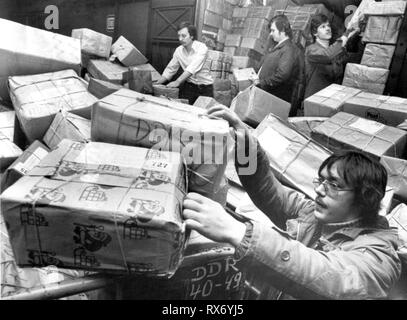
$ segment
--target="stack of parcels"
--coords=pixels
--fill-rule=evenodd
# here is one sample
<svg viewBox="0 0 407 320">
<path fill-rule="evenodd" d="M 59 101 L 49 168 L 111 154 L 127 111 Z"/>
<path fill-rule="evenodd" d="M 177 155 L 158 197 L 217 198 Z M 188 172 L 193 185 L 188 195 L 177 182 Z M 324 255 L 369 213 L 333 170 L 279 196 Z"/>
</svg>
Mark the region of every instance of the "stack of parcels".
<svg viewBox="0 0 407 320">
<path fill-rule="evenodd" d="M 369 42 L 385 44 L 396 44 L 406 7 L 406 1 L 388 1 L 380 2 L 370 1 L 364 9 L 363 14 L 368 17 L 367 23 L 362 40 L 365 42 Z"/>
<path fill-rule="evenodd" d="M 207 0 L 206 3 L 206 7 L 204 10 L 203 18 L 202 35 L 202 41 L 206 44 L 209 49 L 222 51 L 224 47 L 225 43 L 226 35 L 230 32 L 232 25 L 232 14 L 234 5 L 227 1 L 211 0 Z"/>
<path fill-rule="evenodd" d="M 90 119 L 91 106 L 98 100 L 87 91 L 87 83 L 72 70 L 65 70 L 59 72 L 42 74 L 27 76 L 10 77 L 9 81 L 10 95 L 18 118 L 22 128 L 29 142 L 42 139 L 51 124 L 56 113 L 62 110 L 69 111 L 84 117 Z"/>
<path fill-rule="evenodd" d="M 396 127 L 397 126 L 407 119 L 407 99 L 396 97 L 379 95 L 365 92 L 361 92 L 356 95 L 346 100 L 343 106 L 342 111 L 379 122 L 387 125 Z"/>
<path fill-rule="evenodd" d="M 87 28 L 82 28 L 80 29 L 73 29 L 71 34 L 72 38 L 78 39 L 81 41 L 82 61 L 82 66 L 87 68 L 90 58 L 95 58 L 99 57 L 103 58 L 108 59 L 110 55 L 112 42 L 112 37 L 97 32 Z"/>
<path fill-rule="evenodd" d="M 200 108 L 156 97 L 141 94 L 130 90 L 123 89 L 101 100 L 92 107 L 92 124 L 91 135 L 92 141 L 96 141 L 126 145 L 138 146 L 142 147 L 181 152 L 187 161 L 189 174 L 189 190 L 213 199 L 220 190 L 227 162 L 227 144 L 229 136 L 229 127 L 227 121 L 210 119 L 205 116 L 206 111 Z"/>
<path fill-rule="evenodd" d="M 0 19 L 0 29 L 4 31 L 2 37 L 0 44 L 0 97 L 7 100 L 9 96 L 7 85 L 8 76 L 39 74 L 42 73 L 58 71 L 68 69 L 72 69 L 79 73 L 81 61 L 81 45 L 80 40 L 47 31 L 27 26 L 7 20 Z"/>
<path fill-rule="evenodd" d="M 359 88 L 370 93 L 383 94 L 389 74 L 389 69 L 393 57 L 401 26 L 406 7 L 406 1 L 390 1 L 380 2 L 370 1 L 364 3 L 361 10 L 363 15 L 367 18 L 367 24 L 363 34 L 363 42 L 368 43 L 365 49 L 364 55 L 360 64 L 347 64 L 343 81 L 343 85 Z"/>
<path fill-rule="evenodd" d="M 86 142 L 90 141 L 91 131 L 91 121 L 87 119 L 65 111 L 59 111 L 56 115 L 51 125 L 43 138 L 43 140 L 48 147 L 53 150 L 57 147 L 62 140 L 67 139 L 82 142 Z"/>
<path fill-rule="evenodd" d="M 225 45 L 224 51 L 229 53 L 234 56 L 232 68 L 248 68 L 252 67 L 256 68 L 259 64 L 266 50 L 269 33 L 268 25 L 274 14 L 274 9 L 270 6 L 251 6 L 253 7 L 241 8 L 235 8 L 233 12 L 232 29 L 231 33 L 227 35 Z"/>
<path fill-rule="evenodd" d="M 393 157 L 402 157 L 407 140 L 407 132 L 402 130 L 373 121 L 361 118 L 351 114 L 340 112 L 335 115 L 317 127 L 312 130 L 312 138 L 321 143 L 334 152 L 344 149 L 354 149 L 367 152 L 379 158 L 385 155 Z"/>
<path fill-rule="evenodd" d="M 323 14 L 327 16 L 332 26 L 334 15 L 322 4 L 305 4 L 307 5 L 297 6 L 288 5 L 285 9 L 277 10 L 275 11 L 275 15 L 279 15 L 284 14 L 288 19 L 290 23 L 291 27 L 293 31 L 293 42 L 305 48 L 309 44 L 313 41 L 312 36 L 310 31 L 310 27 L 311 17 L 316 14 Z"/>
<path fill-rule="evenodd" d="M 388 215 L 386 217 L 388 220 L 391 227 L 398 229 L 399 240 L 399 244 L 397 253 L 403 263 L 403 267 L 407 265 L 407 204 L 400 204 Z"/>
<path fill-rule="evenodd" d="M 251 86 L 238 94 L 234 99 L 230 108 L 238 115 L 241 120 L 254 127 L 264 120 L 269 113 L 276 115 L 285 120 L 287 119 L 290 111 L 291 105 L 287 102 L 255 86 Z"/>
<path fill-rule="evenodd" d="M 6 170 L 1 178 L 1 191 L 3 191 L 13 184 L 22 177 L 26 175 L 30 170 L 40 163 L 43 158 L 48 155 L 49 149 L 39 141 L 34 141 L 20 156 L 20 157 L 13 162 Z"/>
<path fill-rule="evenodd" d="M 0 274 L 0 283 L 1 287 L 0 292 L 0 297 L 7 297 L 25 293 L 34 288 L 46 287 L 48 284 L 69 280 L 73 280 L 85 276 L 85 272 L 81 271 L 63 269 L 59 269 L 54 266 L 52 266 L 41 268 L 19 268 L 16 263 L 5 224 L 0 213 L 0 243 L 2 244 L 0 247 L 0 270 L 2 271 Z M 80 294 L 60 299 L 62 300 L 87 300 L 87 296 L 82 293 Z"/>
<path fill-rule="evenodd" d="M 237 83 L 238 89 L 239 91 L 243 91 L 252 85 L 254 80 L 256 79 L 258 80 L 259 79 L 257 74 L 253 68 L 246 68 L 242 69 L 234 69 L 233 72 L 233 76 L 234 76 Z"/>
<path fill-rule="evenodd" d="M 112 54 L 112 58 L 117 58 L 123 65 L 128 67 L 146 64 L 148 61 L 146 57 L 130 42 L 124 37 L 120 36 L 115 43 L 114 42 L 111 48 Z"/>
<path fill-rule="evenodd" d="M 14 161 L 22 154 L 22 150 L 16 145 L 6 136 L 0 131 L 0 171 L 1 173 Z"/>
<path fill-rule="evenodd" d="M 259 126 L 254 133 L 263 149 L 266 151 L 270 162 L 270 166 L 277 179 L 278 179 L 285 185 L 300 191 L 312 199 L 316 198 L 314 188 L 312 183 L 313 179 L 318 176 L 318 170 L 323 161 L 329 157 L 332 153 L 328 150 L 311 139 L 305 136 L 293 128 L 287 125 L 287 123 L 274 115 L 270 114 Z"/>
<path fill-rule="evenodd" d="M 182 221 L 182 205 L 186 188 L 185 167 L 180 154 L 139 148 L 96 143 L 79 143 L 64 139 L 56 150 L 48 154 L 36 167 L 1 194 L 1 206 L 4 219 L 7 224 L 11 243 L 17 264 L 21 266 L 42 266 L 53 265 L 58 267 L 99 271 L 143 273 L 149 275 L 168 277 L 174 274 L 182 260 L 186 240 L 185 225 Z"/>
<path fill-rule="evenodd" d="M 232 60 L 232 56 L 226 53 L 220 51 L 208 50 L 207 56 L 203 68 L 208 70 L 214 79 L 228 79 L 231 71 Z"/>
<path fill-rule="evenodd" d="M 340 85 L 336 84 L 332 84 L 304 100 L 304 116 L 309 117 L 330 117 L 338 112 L 342 111 L 343 106 L 347 100 L 351 98 L 361 92 L 361 90 Z"/>
<path fill-rule="evenodd" d="M 407 161 L 400 159 L 386 156 L 382 156 L 380 161 L 385 168 L 388 174 L 388 185 L 394 189 L 395 197 L 400 199 L 401 201 L 406 202 L 407 200 Z"/>
<path fill-rule="evenodd" d="M 91 77 L 89 81 L 88 90 L 91 94 L 95 96 L 96 98 L 101 99 L 119 90 L 125 88 L 121 85 L 117 84 L 107 81 L 97 79 L 93 77 Z"/>
<path fill-rule="evenodd" d="M 367 92 L 379 94 L 383 94 L 385 89 L 388 77 L 390 73 L 388 69 L 369 67 L 364 65 L 351 63 L 347 63 L 343 80 L 342 85 L 346 86 L 360 89 Z"/>
<path fill-rule="evenodd" d="M 103 60 L 95 60 L 93 59 L 89 61 L 88 67 L 88 71 L 93 78 L 110 82 L 115 84 L 122 85 L 123 83 L 123 73 L 127 72 L 129 69 L 119 64 L 113 63 L 109 61 Z"/>
</svg>

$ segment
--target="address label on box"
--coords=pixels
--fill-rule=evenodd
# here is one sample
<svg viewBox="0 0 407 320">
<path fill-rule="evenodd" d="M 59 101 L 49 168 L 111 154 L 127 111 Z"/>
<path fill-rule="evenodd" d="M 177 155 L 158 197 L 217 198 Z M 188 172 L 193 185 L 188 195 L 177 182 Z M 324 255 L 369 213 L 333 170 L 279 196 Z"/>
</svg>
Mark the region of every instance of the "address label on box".
<svg viewBox="0 0 407 320">
<path fill-rule="evenodd" d="M 364 119 L 359 119 L 349 126 L 359 130 L 367 133 L 371 135 L 375 135 L 380 131 L 385 128 L 385 125 L 380 123 Z"/>
</svg>

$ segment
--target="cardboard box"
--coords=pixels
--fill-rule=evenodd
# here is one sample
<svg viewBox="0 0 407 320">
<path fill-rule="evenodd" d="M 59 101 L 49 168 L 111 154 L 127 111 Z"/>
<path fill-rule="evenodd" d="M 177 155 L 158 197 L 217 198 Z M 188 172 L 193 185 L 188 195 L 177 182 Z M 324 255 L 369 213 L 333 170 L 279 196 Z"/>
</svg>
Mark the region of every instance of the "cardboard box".
<svg viewBox="0 0 407 320">
<path fill-rule="evenodd" d="M 247 37 L 243 38 L 241 43 L 241 47 L 246 48 L 248 48 L 252 49 L 262 55 L 264 55 L 266 50 L 266 44 L 265 42 L 255 38 L 245 38 Z"/>
<path fill-rule="evenodd" d="M 378 157 L 385 155 L 395 157 L 402 157 L 405 148 L 407 137 L 407 133 L 402 130 L 373 121 L 364 119 L 357 116 L 342 112 L 335 114 L 335 115 L 317 127 L 312 130 L 312 138 L 313 138 L 335 152 L 344 149 L 354 149 L 364 151 Z"/>
<path fill-rule="evenodd" d="M 228 90 L 224 91 L 214 91 L 214 99 L 219 103 L 225 106 L 230 107 L 230 106 L 232 102 L 232 92 L 231 90 Z"/>
<path fill-rule="evenodd" d="M 257 74 L 253 68 L 247 68 L 243 69 L 235 69 L 233 70 L 233 74 L 237 82 L 238 87 L 239 91 L 243 91 L 249 87 L 253 84 L 254 80 L 259 79 Z"/>
<path fill-rule="evenodd" d="M 387 16 L 404 15 L 406 8 L 406 1 L 400 1 L 378 2 L 372 1 L 370 2 L 369 2 L 364 10 L 364 14 L 367 16 Z"/>
<path fill-rule="evenodd" d="M 13 111 L 7 111 L 3 112 L 0 112 L 0 132 L 4 135 L 10 140 L 13 141 L 14 137 L 14 130 L 15 112 Z"/>
<path fill-rule="evenodd" d="M 337 112 L 341 111 L 344 104 L 347 100 L 361 92 L 361 90 L 357 89 L 336 84 L 332 84 L 304 100 L 304 116 L 309 117 L 329 117 L 333 116 Z"/>
<path fill-rule="evenodd" d="M 385 44 L 396 44 L 398 38 L 399 32 L 402 22 L 402 16 L 369 16 L 362 40 L 364 42 L 371 42 Z"/>
<path fill-rule="evenodd" d="M 106 81 L 101 80 L 91 77 L 89 83 L 88 87 L 88 91 L 97 98 L 101 99 L 125 87 L 123 87 L 123 86 Z"/>
<path fill-rule="evenodd" d="M 141 65 L 135 66 L 130 68 L 130 70 L 147 70 L 151 72 L 151 77 L 153 82 L 154 82 L 158 81 L 161 77 L 161 74 L 150 64 L 143 64 Z"/>
<path fill-rule="evenodd" d="M 380 160 L 381 164 L 385 167 L 388 174 L 388 185 L 394 189 L 395 195 L 397 197 L 403 201 L 407 201 L 407 161 L 400 159 L 386 156 L 382 156 Z"/>
<path fill-rule="evenodd" d="M 279 179 L 283 184 L 300 191 L 313 200 L 316 196 L 312 182 L 314 178 L 318 176 L 318 170 L 323 161 L 331 155 L 330 151 L 286 124 L 282 119 L 270 114 L 265 118 L 254 132 L 260 144 L 267 154 L 270 161 L 270 166 L 277 179 Z"/>
<path fill-rule="evenodd" d="M 174 99 L 178 99 L 179 97 L 179 88 L 168 88 L 168 87 L 164 85 L 160 85 L 154 84 L 153 87 L 153 95 L 157 97 L 165 97 Z"/>
<path fill-rule="evenodd" d="M 391 64 L 396 47 L 393 45 L 387 45 L 368 43 L 365 47 L 364 53 L 360 64 L 370 67 L 386 69 L 389 69 Z"/>
<path fill-rule="evenodd" d="M 403 98 L 379 95 L 366 92 L 361 92 L 347 100 L 343 106 L 342 111 L 382 123 L 391 126 L 397 126 L 407 119 L 407 99 Z"/>
<path fill-rule="evenodd" d="M 82 52 L 104 58 L 109 58 L 111 49 L 112 41 L 112 37 L 106 35 L 92 30 L 87 28 L 82 28 L 80 29 L 73 29 L 71 36 L 74 38 L 81 40 L 81 48 Z"/>
<path fill-rule="evenodd" d="M 16 159 L 4 173 L 1 179 L 1 192 L 3 191 L 13 184 L 22 177 L 26 175 L 30 170 L 40 163 L 43 158 L 48 155 L 49 149 L 44 145 L 40 142 L 36 140 Z"/>
<path fill-rule="evenodd" d="M 1 173 L 14 161 L 22 154 L 22 150 L 16 145 L 6 136 L 0 131 L 0 171 Z"/>
<path fill-rule="evenodd" d="M 109 61 L 101 60 L 90 60 L 88 68 L 88 72 L 96 79 L 107 81 L 120 85 L 123 84 L 123 73 L 128 71 L 128 68 L 122 66 L 116 63 L 113 63 Z"/>
<path fill-rule="evenodd" d="M 135 46 L 122 36 L 120 36 L 116 42 L 112 46 L 111 50 L 114 56 L 116 56 L 121 63 L 128 67 L 146 64 L 148 60 Z"/>
<path fill-rule="evenodd" d="M 267 114 L 272 113 L 287 121 L 291 106 L 288 102 L 274 96 L 263 90 L 254 86 L 251 86 L 237 95 L 232 102 L 231 109 L 239 116 L 241 120 L 255 127 L 264 120 Z"/>
<path fill-rule="evenodd" d="M 38 74 L 63 70 L 72 69 L 79 73 L 81 61 L 81 45 L 79 40 L 52 32 L 47 31 L 31 27 L 8 20 L 0 19 L 0 29 L 4 30 L 0 44 L 0 97 L 7 100 L 9 99 L 7 83 L 9 76 Z"/>
<path fill-rule="evenodd" d="M 123 73 L 123 82 L 128 83 L 129 89 L 142 93 L 148 94 L 152 94 L 153 92 L 153 88 L 151 71 L 147 70 L 141 70 L 133 69 Z"/>
<path fill-rule="evenodd" d="M 92 126 L 91 135 L 92 141 L 96 141 L 161 149 L 181 152 L 186 159 L 189 171 L 189 190 L 200 193 L 211 198 L 218 190 L 225 170 L 227 151 L 227 140 L 229 136 L 229 126 L 225 120 L 216 120 L 206 117 L 206 111 L 196 107 L 123 89 L 101 100 L 92 107 Z"/>
<path fill-rule="evenodd" d="M 308 137 L 311 137 L 311 133 L 313 129 L 321 124 L 329 118 L 326 117 L 292 117 L 288 118 L 289 123 L 295 128 L 295 129 Z"/>
<path fill-rule="evenodd" d="M 16 113 L 22 128 L 30 144 L 35 140 L 41 140 L 51 124 L 56 113 L 60 110 L 66 110 L 84 117 L 90 119 L 91 106 L 98 100 L 87 91 L 87 83 L 72 70 L 58 71 L 60 72 L 42 74 L 30 76 L 24 76 L 10 77 L 9 81 L 10 93 Z"/>
<path fill-rule="evenodd" d="M 52 150 L 56 148 L 63 139 L 67 139 L 75 141 L 84 142 L 89 142 L 91 135 L 91 121 L 71 113 L 65 111 L 61 111 L 56 114 L 54 119 L 51 125 L 45 135 L 43 140 L 48 147 Z"/>
<path fill-rule="evenodd" d="M 379 94 L 383 94 L 387 81 L 390 71 L 386 69 L 368 67 L 363 65 L 358 64 L 348 63 L 346 66 L 344 77 L 342 85 L 346 86 L 360 89 L 367 92 Z"/>
<path fill-rule="evenodd" d="M 257 61 L 249 57 L 241 56 L 233 56 L 233 61 L 231 69 L 236 69 L 253 68 L 257 68 L 259 61 Z"/>
<path fill-rule="evenodd" d="M 182 261 L 186 235 L 181 213 L 185 190 L 185 168 L 180 154 L 146 149 L 97 143 L 80 143 L 67 140 L 63 140 L 57 149 L 44 158 L 40 164 L 4 192 L 1 196 L 1 206 L 4 219 L 9 226 L 8 230 L 16 261 L 19 266 L 39 266 L 54 265 L 59 267 L 88 270 L 126 273 L 132 272 L 156 276 L 169 277 L 175 272 Z"/>
</svg>

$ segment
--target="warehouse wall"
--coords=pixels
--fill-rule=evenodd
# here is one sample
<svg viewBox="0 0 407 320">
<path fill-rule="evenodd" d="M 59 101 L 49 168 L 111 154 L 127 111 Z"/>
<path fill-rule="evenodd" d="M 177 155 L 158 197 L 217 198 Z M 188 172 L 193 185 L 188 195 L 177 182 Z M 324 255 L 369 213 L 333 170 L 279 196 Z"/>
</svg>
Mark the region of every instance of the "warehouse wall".
<svg viewBox="0 0 407 320">
<path fill-rule="evenodd" d="M 12 11 L 15 10 L 15 2 L 12 0 L 1 0 L 0 3 L 0 18 L 7 19 L 9 19 Z"/>
<path fill-rule="evenodd" d="M 52 0 L 54 1 L 44 0 L 31 1 L 25 0 L 16 0 L 16 3 L 10 15 L 12 20 L 35 27 L 45 29 L 45 20 L 49 14 L 44 14 L 44 9 L 51 4 L 56 5 L 59 10 L 59 29 L 51 31 L 70 36 L 72 29 L 79 28 L 89 28 L 102 33 L 112 36 L 115 40 L 122 34 L 137 47 L 142 53 L 146 53 L 147 34 L 149 14 L 149 0 Z M 107 30 L 107 15 L 115 15 L 116 19 L 116 29 L 111 31 Z"/>
</svg>

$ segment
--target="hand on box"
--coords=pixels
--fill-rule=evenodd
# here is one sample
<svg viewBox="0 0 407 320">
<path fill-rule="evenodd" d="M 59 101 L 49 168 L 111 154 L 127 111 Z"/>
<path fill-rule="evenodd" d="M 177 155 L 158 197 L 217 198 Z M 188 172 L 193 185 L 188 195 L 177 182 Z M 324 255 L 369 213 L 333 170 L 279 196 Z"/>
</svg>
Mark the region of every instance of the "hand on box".
<svg viewBox="0 0 407 320">
<path fill-rule="evenodd" d="M 229 243 L 235 246 L 239 245 L 245 234 L 246 228 L 245 224 L 237 220 L 227 213 L 220 204 L 197 193 L 189 193 L 186 197 L 183 204 L 184 207 L 183 214 L 187 228 L 189 228 L 197 231 L 206 237 L 214 241 L 219 242 Z"/>
<path fill-rule="evenodd" d="M 222 105 L 216 105 L 207 110 L 207 114 L 213 117 L 215 117 L 223 119 L 229 122 L 229 125 L 235 129 L 236 131 L 241 130 L 246 130 L 246 126 L 236 113 L 228 108 Z"/>
<path fill-rule="evenodd" d="M 161 76 L 156 82 L 156 84 L 160 84 L 158 85 L 163 84 L 164 84 L 167 80 L 165 77 Z"/>
<path fill-rule="evenodd" d="M 180 84 L 178 81 L 174 81 L 172 82 L 171 82 L 168 84 L 167 85 L 168 88 L 177 88 L 181 85 Z"/>
</svg>

